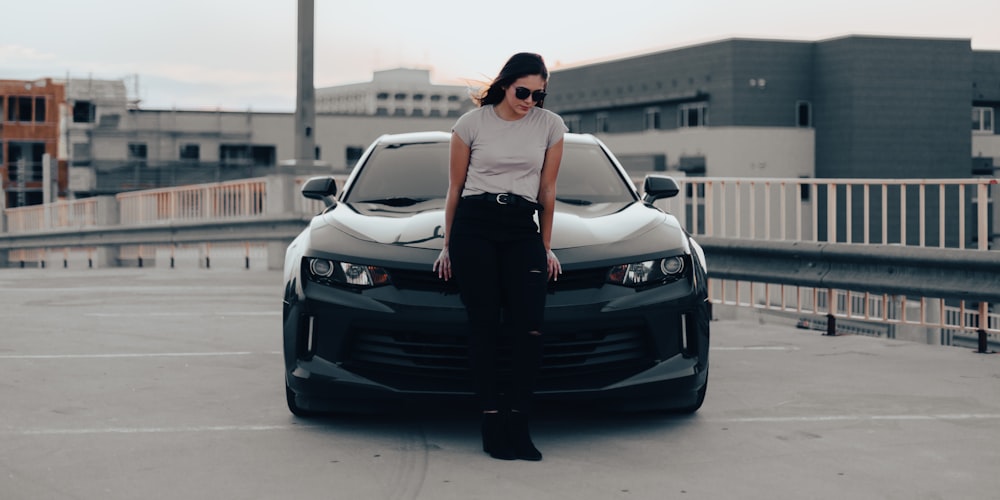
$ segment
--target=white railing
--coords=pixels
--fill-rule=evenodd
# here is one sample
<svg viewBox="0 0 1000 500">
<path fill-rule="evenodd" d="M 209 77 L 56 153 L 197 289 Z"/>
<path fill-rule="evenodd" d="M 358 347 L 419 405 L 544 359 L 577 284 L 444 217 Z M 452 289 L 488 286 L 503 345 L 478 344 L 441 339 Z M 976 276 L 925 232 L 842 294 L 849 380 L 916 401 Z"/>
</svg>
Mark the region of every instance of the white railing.
<svg viewBox="0 0 1000 500">
<path fill-rule="evenodd" d="M 728 238 L 858 244 L 895 244 L 929 247 L 988 250 L 991 236 L 989 199 L 996 194 L 997 179 L 820 179 L 696 178 L 678 178 L 682 191 L 678 197 L 657 202 L 678 216 L 692 234 Z M 717 303 L 891 324 L 939 327 L 949 332 L 986 330 L 994 338 L 1000 331 L 1000 321 L 988 303 L 945 302 L 934 298 L 873 295 L 852 291 L 713 279 L 711 283 L 711 301 Z M 257 218 L 265 215 L 268 195 L 266 178 L 125 193 L 118 194 L 120 225 L 139 225 L 166 222 Z M 59 228 L 87 227 L 97 225 L 97 203 L 93 198 L 5 210 L 8 233 L 27 233 Z M 298 195 L 305 177 L 295 179 L 290 210 L 296 214 L 309 215 L 321 212 L 324 203 Z M 32 250 L 17 250 L 8 255 L 10 262 L 44 260 L 44 253 L 37 254 Z M 148 258 L 157 248 L 122 247 L 122 258 Z"/>
<path fill-rule="evenodd" d="M 998 193 L 997 178 L 947 179 L 814 179 L 706 178 L 677 178 L 683 192 L 678 197 L 657 202 L 680 218 L 693 235 L 729 238 L 859 244 L 884 244 L 988 251 L 993 233 L 989 224 L 992 201 Z M 710 279 L 712 303 L 763 309 L 812 317 L 829 315 L 837 318 L 863 323 L 869 322 L 901 327 L 942 328 L 942 336 L 985 331 L 993 342 L 1000 342 L 1000 315 L 986 302 L 944 301 L 937 298 L 900 296 L 757 282 Z M 642 186 L 642 178 L 633 178 L 637 186 Z"/>
<path fill-rule="evenodd" d="M 7 231 L 11 233 L 23 233 L 41 231 L 49 229 L 61 229 L 91 227 L 97 225 L 97 210 L 98 204 L 96 199 L 81 199 L 83 200 L 61 201 L 44 205 L 37 205 L 7 209 L 4 212 L 7 218 Z"/>
<path fill-rule="evenodd" d="M 120 212 L 120 225 L 135 225 L 168 222 L 213 220 L 255 217 L 264 215 L 266 204 L 266 181 L 262 178 L 255 178 L 227 182 L 129 192 L 116 195 Z"/>
<path fill-rule="evenodd" d="M 719 237 L 866 244 L 894 244 L 988 250 L 991 232 L 989 225 L 989 200 L 998 180 L 994 178 L 947 179 L 778 179 L 756 178 L 689 178 L 678 178 L 682 188 L 681 196 L 665 202 L 666 208 L 683 217 L 685 225 L 693 234 Z"/>
</svg>

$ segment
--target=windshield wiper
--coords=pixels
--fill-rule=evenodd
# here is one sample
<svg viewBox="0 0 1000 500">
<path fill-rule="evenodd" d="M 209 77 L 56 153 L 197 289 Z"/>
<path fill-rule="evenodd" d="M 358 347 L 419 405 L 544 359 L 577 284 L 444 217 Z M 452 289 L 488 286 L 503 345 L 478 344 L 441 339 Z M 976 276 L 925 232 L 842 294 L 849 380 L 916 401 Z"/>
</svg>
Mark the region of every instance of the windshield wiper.
<svg viewBox="0 0 1000 500">
<path fill-rule="evenodd" d="M 426 201 L 428 199 L 420 198 L 398 197 L 391 197 L 389 198 L 365 200 L 359 203 L 366 203 L 379 204 L 396 207 L 409 206 Z"/>
<path fill-rule="evenodd" d="M 565 198 L 557 197 L 556 199 L 561 202 L 574 205 L 581 205 L 579 206 L 590 205 L 594 203 L 589 200 L 581 199 Z"/>
</svg>

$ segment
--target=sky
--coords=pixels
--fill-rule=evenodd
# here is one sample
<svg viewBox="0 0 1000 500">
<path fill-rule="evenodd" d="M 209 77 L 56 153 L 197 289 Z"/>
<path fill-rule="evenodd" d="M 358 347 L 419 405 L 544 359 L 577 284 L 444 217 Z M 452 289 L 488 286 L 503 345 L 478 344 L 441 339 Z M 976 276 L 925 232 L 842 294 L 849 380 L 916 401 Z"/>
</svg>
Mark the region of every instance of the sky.
<svg viewBox="0 0 1000 500">
<path fill-rule="evenodd" d="M 488 2 L 443 0 L 315 0 L 314 86 L 323 87 L 371 81 L 373 71 L 404 67 L 430 70 L 432 83 L 457 84 L 490 80 L 513 52 L 528 51 L 541 53 L 552 70 L 733 38 L 815 41 L 854 35 L 950 38 L 969 39 L 974 50 L 1000 51 L 1000 1 L 996 0 L 757 0 L 753 2 L 726 0 L 675 1 L 671 0 L 553 0 Z M 6 3 L 0 14 L 0 79 L 79 78 L 124 79 L 143 108 L 213 109 L 294 112 L 296 84 L 297 0 L 33 0 Z"/>
</svg>

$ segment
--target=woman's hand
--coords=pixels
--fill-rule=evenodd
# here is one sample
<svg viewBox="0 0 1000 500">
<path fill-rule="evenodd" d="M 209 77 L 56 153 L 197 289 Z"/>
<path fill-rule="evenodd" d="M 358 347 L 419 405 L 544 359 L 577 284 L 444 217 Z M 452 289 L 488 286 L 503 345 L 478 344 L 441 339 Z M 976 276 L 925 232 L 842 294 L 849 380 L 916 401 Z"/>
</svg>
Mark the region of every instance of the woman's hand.
<svg viewBox="0 0 1000 500">
<path fill-rule="evenodd" d="M 562 273 L 561 264 L 556 256 L 552 250 L 547 250 L 547 260 L 548 278 L 558 281 L 558 275 Z"/>
<path fill-rule="evenodd" d="M 450 257 L 448 247 L 444 246 L 433 265 L 433 270 L 437 272 L 438 276 L 446 281 L 450 279 L 452 275 Z"/>
</svg>

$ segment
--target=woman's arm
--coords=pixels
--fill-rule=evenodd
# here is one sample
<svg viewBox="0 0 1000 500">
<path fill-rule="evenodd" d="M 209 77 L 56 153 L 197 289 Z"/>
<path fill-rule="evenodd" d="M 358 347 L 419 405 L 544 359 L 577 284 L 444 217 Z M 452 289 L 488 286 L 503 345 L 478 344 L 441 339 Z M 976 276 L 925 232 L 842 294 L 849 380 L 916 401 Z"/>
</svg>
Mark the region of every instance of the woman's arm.
<svg viewBox="0 0 1000 500">
<path fill-rule="evenodd" d="M 541 173 L 539 192 L 537 198 L 543 209 L 539 213 L 539 221 L 540 231 L 547 256 L 548 275 L 550 279 L 558 279 L 558 275 L 562 272 L 561 265 L 555 255 L 551 250 L 551 240 L 554 208 L 556 197 L 556 183 L 563 153 L 564 141 L 560 140 L 546 151 Z"/>
<path fill-rule="evenodd" d="M 451 230 L 458 203 L 466 180 L 471 153 L 470 147 L 464 143 L 458 135 L 453 132 L 450 143 L 449 170 L 449 183 L 446 196 L 445 215 L 445 231 L 443 247 L 433 266 L 433 270 L 437 272 L 440 278 L 447 280 L 451 278 L 451 265 L 448 250 L 450 242 Z"/>
</svg>

